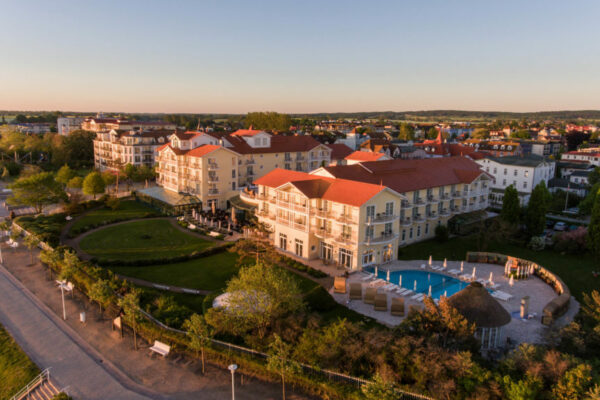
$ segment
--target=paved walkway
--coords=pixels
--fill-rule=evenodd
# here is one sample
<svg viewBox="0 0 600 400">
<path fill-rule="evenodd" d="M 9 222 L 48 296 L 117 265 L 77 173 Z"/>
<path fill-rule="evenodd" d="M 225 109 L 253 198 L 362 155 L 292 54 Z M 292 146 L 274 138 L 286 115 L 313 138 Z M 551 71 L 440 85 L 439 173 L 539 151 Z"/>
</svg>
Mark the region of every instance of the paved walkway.
<svg viewBox="0 0 600 400">
<path fill-rule="evenodd" d="M 51 367 L 51 376 L 60 388 L 68 387 L 69 394 L 81 399 L 140 399 L 160 398 L 163 396 L 142 395 L 124 386 L 125 379 L 115 377 L 120 374 L 108 364 L 104 364 L 101 356 L 97 353 L 64 324 L 44 305 L 36 298 L 2 266 L 0 266 L 0 323 L 7 329 L 17 342 L 40 368 Z"/>
</svg>

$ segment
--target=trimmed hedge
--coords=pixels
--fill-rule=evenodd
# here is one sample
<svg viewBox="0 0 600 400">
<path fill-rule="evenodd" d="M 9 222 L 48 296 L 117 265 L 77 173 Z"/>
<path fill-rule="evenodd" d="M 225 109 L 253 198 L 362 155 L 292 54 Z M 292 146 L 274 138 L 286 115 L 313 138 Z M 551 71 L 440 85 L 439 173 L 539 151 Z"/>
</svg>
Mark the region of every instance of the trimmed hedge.
<svg viewBox="0 0 600 400">
<path fill-rule="evenodd" d="M 15 219 L 15 223 L 16 223 L 26 230 L 34 234 L 39 240 L 47 243 L 51 246 L 55 247 L 59 245 L 61 232 L 66 222 L 66 215 L 63 213 L 60 213 L 47 216 L 45 215 L 40 215 L 36 217 L 28 216 L 20 216 Z"/>
<path fill-rule="evenodd" d="M 283 262 L 289 267 L 302 272 L 305 272 L 311 276 L 317 278 L 323 278 L 328 276 L 327 274 L 321 271 L 301 263 L 289 257 L 284 256 Z"/>
<path fill-rule="evenodd" d="M 216 246 L 200 251 L 195 251 L 187 255 L 163 258 L 128 260 L 110 259 L 100 259 L 92 258 L 91 261 L 99 264 L 105 267 L 117 266 L 132 267 L 141 267 L 154 265 L 169 264 L 177 263 L 200 258 L 206 257 L 224 252 L 235 244 L 231 242 Z"/>
<path fill-rule="evenodd" d="M 99 223 L 86 225 L 82 227 L 75 229 L 71 229 L 68 234 L 69 238 L 74 238 L 84 233 L 100 227 L 126 221 L 132 219 L 129 217 L 125 217 L 121 218 L 114 218 L 105 220 Z M 136 217 L 136 219 L 140 219 L 153 218 L 162 216 L 162 214 L 155 212 L 148 212 Z"/>
<path fill-rule="evenodd" d="M 330 311 L 335 308 L 338 304 L 333 298 L 322 286 L 319 285 L 314 288 L 304 295 L 304 299 L 307 304 L 308 308 L 313 311 L 320 312 Z"/>
</svg>

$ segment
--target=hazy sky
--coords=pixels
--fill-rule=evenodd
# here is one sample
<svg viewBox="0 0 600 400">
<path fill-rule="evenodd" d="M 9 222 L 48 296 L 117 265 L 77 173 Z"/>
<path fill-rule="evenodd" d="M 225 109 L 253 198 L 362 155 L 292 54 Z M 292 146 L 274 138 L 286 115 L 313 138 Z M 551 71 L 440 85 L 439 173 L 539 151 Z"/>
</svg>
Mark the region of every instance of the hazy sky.
<svg viewBox="0 0 600 400">
<path fill-rule="evenodd" d="M 283 1 L 182 1 L 3 0 L 0 9 L 0 109 L 154 112 L 246 112 L 250 111 L 311 112 L 444 109 L 528 111 L 570 109 L 600 109 L 600 0 L 439 1 L 431 0 L 400 1 Z"/>
</svg>

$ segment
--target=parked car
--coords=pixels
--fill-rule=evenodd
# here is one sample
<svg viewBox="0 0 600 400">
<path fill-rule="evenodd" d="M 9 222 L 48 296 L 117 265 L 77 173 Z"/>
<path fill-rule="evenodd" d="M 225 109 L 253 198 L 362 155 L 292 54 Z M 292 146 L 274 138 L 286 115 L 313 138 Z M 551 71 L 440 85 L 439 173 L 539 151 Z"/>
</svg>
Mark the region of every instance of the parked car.
<svg viewBox="0 0 600 400">
<path fill-rule="evenodd" d="M 557 221 L 553 228 L 556 231 L 565 231 L 567 228 L 567 224 L 564 222 L 559 221 L 558 223 Z"/>
</svg>

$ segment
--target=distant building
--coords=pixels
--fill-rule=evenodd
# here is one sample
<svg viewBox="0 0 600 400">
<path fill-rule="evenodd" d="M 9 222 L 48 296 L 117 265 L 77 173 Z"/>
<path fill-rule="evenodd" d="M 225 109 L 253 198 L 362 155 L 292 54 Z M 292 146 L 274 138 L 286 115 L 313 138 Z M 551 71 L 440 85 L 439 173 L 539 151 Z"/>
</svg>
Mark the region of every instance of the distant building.
<svg viewBox="0 0 600 400">
<path fill-rule="evenodd" d="M 345 138 L 339 138 L 334 142 L 338 144 L 340 143 L 346 145 L 353 150 L 358 150 L 361 144 L 366 141 L 370 139 L 370 136 L 366 134 L 357 133 L 355 128 L 348 132 Z"/>
<path fill-rule="evenodd" d="M 548 186 L 549 180 L 553 178 L 555 174 L 555 162 L 536 155 L 525 156 L 488 157 L 475 161 L 482 166 L 482 169 L 493 177 L 490 194 L 491 205 L 501 205 L 503 200 L 504 190 L 511 185 L 518 191 L 519 195 L 520 203 L 524 205 L 528 204 L 531 193 L 534 187 L 542 181 Z"/>
<path fill-rule="evenodd" d="M 379 153 L 368 151 L 356 151 L 352 153 L 345 157 L 346 163 L 348 165 L 356 164 L 362 162 L 391 160 L 392 158 L 385 153 Z"/>
<path fill-rule="evenodd" d="M 51 125 L 48 123 L 19 123 L 12 125 L 17 131 L 26 134 L 43 134 L 51 132 Z"/>
<path fill-rule="evenodd" d="M 57 117 L 57 130 L 58 134 L 65 136 L 69 135 L 72 132 L 76 130 L 82 129 L 81 126 L 84 120 L 84 117 Z"/>
<path fill-rule="evenodd" d="M 560 160 L 567 161 L 576 161 L 585 162 L 591 165 L 600 166 L 600 149 L 582 149 L 582 150 L 563 153 Z"/>
<path fill-rule="evenodd" d="M 346 145 L 342 143 L 338 143 L 336 144 L 327 144 L 326 146 L 331 149 L 331 158 L 330 165 L 340 165 L 345 164 L 345 157 L 354 152 Z"/>
<path fill-rule="evenodd" d="M 155 130 L 175 130 L 178 126 L 173 123 L 162 121 L 134 121 L 118 118 L 107 118 L 100 114 L 96 117 L 91 117 L 85 118 L 81 124 L 81 129 L 96 132 L 108 132 L 112 130 L 123 131 L 138 130 L 142 131 Z"/>
<path fill-rule="evenodd" d="M 154 166 L 157 148 L 168 142 L 168 137 L 172 135 L 174 131 L 160 131 L 156 130 L 150 131 L 123 131 L 112 130 L 108 132 L 98 132 L 94 144 L 94 155 L 95 167 L 99 170 L 114 169 L 117 164 L 125 165 L 130 164 L 137 166 L 145 165 L 151 168 Z"/>
</svg>

